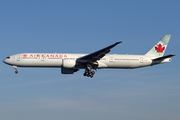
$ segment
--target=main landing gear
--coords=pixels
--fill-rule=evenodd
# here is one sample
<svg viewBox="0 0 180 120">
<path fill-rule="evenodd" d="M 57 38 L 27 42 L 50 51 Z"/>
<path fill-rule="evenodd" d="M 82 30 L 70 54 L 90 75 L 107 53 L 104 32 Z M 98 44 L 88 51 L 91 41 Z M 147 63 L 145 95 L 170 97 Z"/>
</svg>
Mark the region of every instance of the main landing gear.
<svg viewBox="0 0 180 120">
<path fill-rule="evenodd" d="M 92 78 L 95 73 L 95 72 L 88 69 L 86 69 L 84 75 L 84 76 L 91 77 Z"/>
<path fill-rule="evenodd" d="M 15 70 L 16 75 L 18 73 L 17 66 L 13 66 L 13 68 L 15 68 L 16 72 Z"/>
<path fill-rule="evenodd" d="M 84 76 L 91 77 L 92 79 L 93 75 L 94 77 L 95 71 L 91 71 L 91 70 L 94 69 L 96 70 L 98 66 L 98 63 L 94 62 L 95 63 L 90 64 L 92 63 L 88 63 L 87 62 L 85 71 Z"/>
</svg>

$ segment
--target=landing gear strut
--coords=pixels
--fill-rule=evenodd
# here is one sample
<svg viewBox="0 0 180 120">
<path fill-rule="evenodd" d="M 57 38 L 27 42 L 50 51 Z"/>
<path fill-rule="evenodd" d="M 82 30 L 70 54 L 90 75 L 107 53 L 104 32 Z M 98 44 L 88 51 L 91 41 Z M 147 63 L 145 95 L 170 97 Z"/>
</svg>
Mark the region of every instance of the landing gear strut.
<svg viewBox="0 0 180 120">
<path fill-rule="evenodd" d="M 18 73 L 17 66 L 13 66 L 13 68 L 15 68 L 16 72 L 15 70 L 16 75 Z"/>
<path fill-rule="evenodd" d="M 94 77 L 95 71 L 92 71 L 90 70 L 95 69 L 96 70 L 98 66 L 98 63 L 96 62 L 92 63 L 88 63 L 87 62 L 85 71 L 84 76 L 91 77 L 92 79 L 93 75 Z"/>
</svg>

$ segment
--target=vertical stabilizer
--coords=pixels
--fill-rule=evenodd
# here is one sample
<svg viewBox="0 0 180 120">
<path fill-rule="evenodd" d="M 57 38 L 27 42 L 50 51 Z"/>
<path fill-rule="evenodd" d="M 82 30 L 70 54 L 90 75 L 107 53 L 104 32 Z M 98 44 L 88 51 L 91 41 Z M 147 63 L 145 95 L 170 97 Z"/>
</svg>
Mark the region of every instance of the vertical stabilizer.
<svg viewBox="0 0 180 120">
<path fill-rule="evenodd" d="M 168 44 L 169 40 L 171 36 L 170 34 L 165 34 L 167 35 L 163 35 L 165 36 L 155 44 L 145 55 L 150 56 L 162 57 L 164 54 Z"/>
</svg>

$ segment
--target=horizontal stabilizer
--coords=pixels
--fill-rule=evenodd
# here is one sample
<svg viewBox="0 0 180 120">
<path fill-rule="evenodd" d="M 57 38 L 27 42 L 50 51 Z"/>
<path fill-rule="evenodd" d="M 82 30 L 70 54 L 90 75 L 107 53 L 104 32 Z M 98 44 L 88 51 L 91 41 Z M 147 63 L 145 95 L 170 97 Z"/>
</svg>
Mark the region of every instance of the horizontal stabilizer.
<svg viewBox="0 0 180 120">
<path fill-rule="evenodd" d="M 167 58 L 169 58 L 175 56 L 175 54 L 172 54 L 168 55 L 161 57 L 153 59 L 153 61 L 161 61 Z"/>
</svg>

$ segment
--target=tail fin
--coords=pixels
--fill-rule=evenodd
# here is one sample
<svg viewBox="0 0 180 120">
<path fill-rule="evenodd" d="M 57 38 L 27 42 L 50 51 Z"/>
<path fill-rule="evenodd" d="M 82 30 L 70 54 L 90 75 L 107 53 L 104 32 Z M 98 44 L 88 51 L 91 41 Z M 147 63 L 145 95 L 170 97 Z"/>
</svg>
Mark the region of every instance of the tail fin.
<svg viewBox="0 0 180 120">
<path fill-rule="evenodd" d="M 150 56 L 162 57 L 164 54 L 168 44 L 169 40 L 171 36 L 170 34 L 165 34 L 167 35 L 163 35 L 165 36 L 159 40 L 145 55 Z"/>
</svg>

